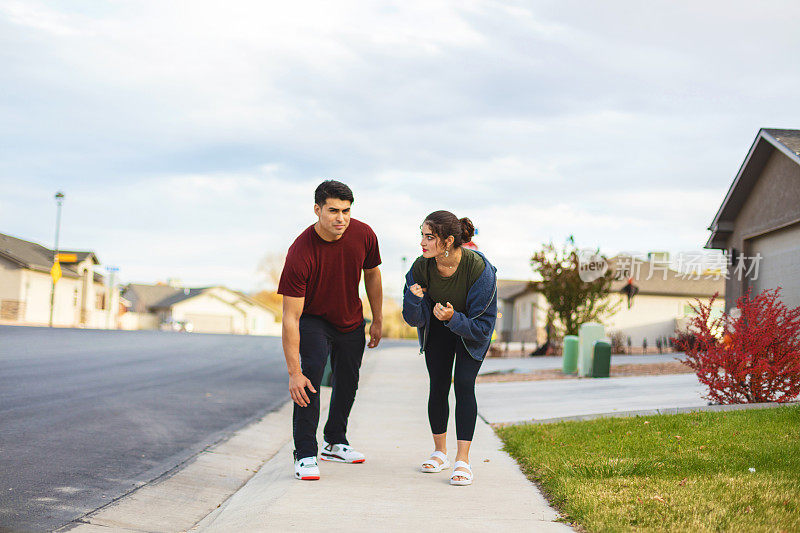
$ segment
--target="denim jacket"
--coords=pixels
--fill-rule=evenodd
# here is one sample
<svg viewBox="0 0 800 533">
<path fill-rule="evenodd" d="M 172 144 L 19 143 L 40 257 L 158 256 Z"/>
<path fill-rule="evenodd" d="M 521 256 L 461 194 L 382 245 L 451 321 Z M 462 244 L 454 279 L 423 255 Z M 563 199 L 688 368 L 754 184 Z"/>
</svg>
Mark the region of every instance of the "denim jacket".
<svg viewBox="0 0 800 533">
<path fill-rule="evenodd" d="M 470 288 L 467 294 L 467 313 L 455 311 L 451 319 L 445 323 L 450 330 L 460 336 L 468 353 L 476 360 L 482 361 L 487 353 L 495 326 L 497 311 L 497 288 L 496 269 L 481 252 L 475 251 L 482 257 L 486 266 L 483 272 Z M 403 295 L 403 318 L 409 325 L 417 327 L 421 354 L 425 350 L 432 312 L 433 303 L 427 293 L 421 298 L 413 294 L 408 287 L 419 282 L 413 279 L 412 268 L 407 272 Z"/>
</svg>

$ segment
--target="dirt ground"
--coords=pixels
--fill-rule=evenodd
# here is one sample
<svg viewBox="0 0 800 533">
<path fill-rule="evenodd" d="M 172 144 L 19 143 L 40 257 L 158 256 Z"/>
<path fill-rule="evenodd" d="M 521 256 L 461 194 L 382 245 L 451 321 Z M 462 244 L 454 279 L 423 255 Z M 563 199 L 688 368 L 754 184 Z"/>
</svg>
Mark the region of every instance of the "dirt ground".
<svg viewBox="0 0 800 533">
<path fill-rule="evenodd" d="M 674 362 L 643 364 L 619 364 L 611 365 L 610 372 L 610 377 L 637 376 L 692 373 L 692 369 L 682 363 L 675 361 Z M 524 373 L 515 373 L 479 375 L 476 382 L 481 383 L 527 381 L 532 381 L 562 379 L 577 379 L 576 375 L 563 374 L 560 369 L 547 369 Z"/>
</svg>

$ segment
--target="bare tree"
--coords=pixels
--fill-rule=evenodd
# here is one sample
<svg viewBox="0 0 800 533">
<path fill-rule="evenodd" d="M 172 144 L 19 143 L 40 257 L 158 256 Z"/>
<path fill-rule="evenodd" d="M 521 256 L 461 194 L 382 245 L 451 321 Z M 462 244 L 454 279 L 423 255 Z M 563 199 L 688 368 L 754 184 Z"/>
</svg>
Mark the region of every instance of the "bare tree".
<svg viewBox="0 0 800 533">
<path fill-rule="evenodd" d="M 257 273 L 262 282 L 268 289 L 273 291 L 277 290 L 278 285 L 285 261 L 285 253 L 269 252 L 263 256 L 258 265 L 257 269 Z"/>
</svg>

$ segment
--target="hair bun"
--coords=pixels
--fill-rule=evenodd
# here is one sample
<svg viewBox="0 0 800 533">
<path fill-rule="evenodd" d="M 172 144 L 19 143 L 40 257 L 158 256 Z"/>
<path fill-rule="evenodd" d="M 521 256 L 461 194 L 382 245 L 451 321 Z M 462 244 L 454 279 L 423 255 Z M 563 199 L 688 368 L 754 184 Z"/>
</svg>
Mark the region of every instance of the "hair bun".
<svg viewBox="0 0 800 533">
<path fill-rule="evenodd" d="M 470 242 L 474 236 L 475 230 L 474 226 L 472 222 L 469 218 L 464 217 L 459 220 L 462 230 L 462 242 L 465 243 Z"/>
</svg>

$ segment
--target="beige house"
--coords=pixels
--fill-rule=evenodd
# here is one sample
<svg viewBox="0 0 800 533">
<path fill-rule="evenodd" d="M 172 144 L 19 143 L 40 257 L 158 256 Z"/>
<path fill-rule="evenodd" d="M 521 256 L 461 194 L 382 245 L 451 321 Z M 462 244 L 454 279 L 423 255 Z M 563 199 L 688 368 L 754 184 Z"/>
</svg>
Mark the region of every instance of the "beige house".
<svg viewBox="0 0 800 533">
<path fill-rule="evenodd" d="M 766 289 L 780 286 L 783 302 L 790 307 L 800 306 L 800 130 L 760 129 L 709 228 L 711 233 L 705 248 L 724 250 L 728 258 L 730 274 L 726 282 L 727 309 L 734 307 L 738 298 L 751 288 L 754 294 Z"/>
<path fill-rule="evenodd" d="M 713 306 L 718 314 L 724 308 L 724 277 L 712 274 L 684 274 L 671 269 L 666 262 L 647 261 L 619 256 L 609 259 L 609 267 L 614 272 L 619 270 L 619 279 L 612 282 L 609 299 L 616 307 L 616 313 L 602 320 L 606 327 L 607 334 L 617 331 L 630 338 L 633 346 L 641 346 L 644 339 L 653 347 L 658 337 L 672 337 L 677 329 L 684 329 L 687 319 L 694 314 L 690 306 L 699 300 L 707 303 L 715 292 L 720 292 Z M 537 289 L 539 282 L 510 280 L 498 280 L 498 310 L 500 314 L 497 323 L 498 340 L 506 342 L 522 342 L 541 346 L 546 340 L 546 322 L 548 306 L 546 299 Z M 638 289 L 629 308 L 627 295 L 621 291 L 627 284 L 628 277 L 633 277 L 633 285 Z"/>
<path fill-rule="evenodd" d="M 45 326 L 49 324 L 52 280 L 50 272 L 53 265 L 54 251 L 35 243 L 0 233 L 0 323 L 7 324 Z M 104 277 L 94 271 L 99 261 L 92 251 L 60 251 L 62 278 L 56 283 L 53 311 L 53 325 L 65 327 L 115 328 L 118 304 L 118 292 L 111 290 L 106 286 Z"/>
<path fill-rule="evenodd" d="M 537 345 L 543 344 L 547 337 L 545 329 L 548 305 L 543 295 L 537 291 L 535 282 L 529 281 L 507 280 L 498 280 L 498 316 L 495 329 L 497 333 L 497 339 L 506 342 L 522 342 Z"/>
<path fill-rule="evenodd" d="M 619 279 L 612 282 L 610 300 L 618 303 L 616 312 L 602 322 L 606 325 L 607 334 L 616 331 L 622 332 L 625 337 L 630 337 L 632 345 L 640 347 L 646 338 L 649 346 L 654 346 L 657 338 L 674 336 L 676 329 L 681 330 L 685 329 L 687 321 L 693 314 L 692 305 L 696 305 L 698 300 L 707 304 L 714 294 L 718 293 L 713 305 L 714 314 L 724 311 L 725 295 L 725 281 L 721 273 L 693 272 L 682 273 L 669 268 L 668 258 L 664 261 L 634 259 L 617 257 L 609 259 L 609 269 L 620 271 Z M 627 293 L 622 292 L 631 276 L 633 284 L 638 290 L 628 307 Z"/>
<path fill-rule="evenodd" d="M 142 329 L 180 329 L 202 333 L 226 333 L 260 335 L 281 335 L 280 313 L 242 293 L 220 286 L 200 288 L 187 288 L 166 284 L 160 285 L 130 284 L 124 288 L 123 296 L 129 303 L 128 311 L 121 317 L 122 328 L 131 330 Z"/>
</svg>

